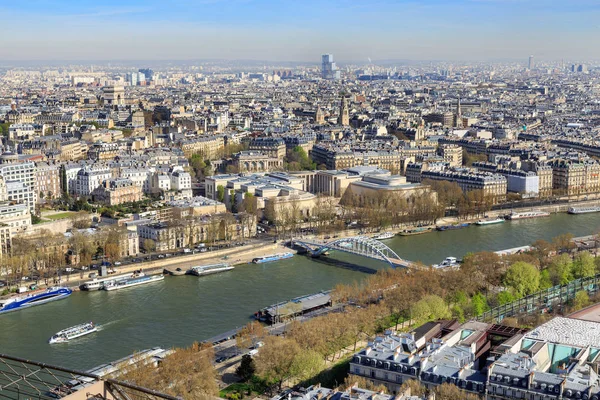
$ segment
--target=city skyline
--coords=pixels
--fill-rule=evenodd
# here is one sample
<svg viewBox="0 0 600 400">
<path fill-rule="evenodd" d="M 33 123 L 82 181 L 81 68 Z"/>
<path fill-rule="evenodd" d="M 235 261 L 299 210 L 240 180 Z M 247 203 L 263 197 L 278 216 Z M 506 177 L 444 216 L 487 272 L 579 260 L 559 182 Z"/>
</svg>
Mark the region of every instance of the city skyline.
<svg viewBox="0 0 600 400">
<path fill-rule="evenodd" d="M 600 14 L 600 5 L 590 0 L 578 0 L 563 4 L 540 0 L 527 1 L 511 0 L 455 0 L 446 2 L 435 0 L 422 2 L 381 0 L 374 4 L 340 0 L 322 4 L 312 0 L 303 3 L 303 8 L 291 3 L 274 4 L 264 1 L 238 0 L 233 1 L 207 0 L 196 2 L 177 0 L 166 5 L 155 1 L 128 0 L 124 2 L 106 1 L 102 7 L 89 1 L 77 2 L 62 0 L 50 4 L 41 0 L 0 5 L 0 21 L 8 34 L 0 36 L 3 60 L 180 60 L 207 59 L 292 61 L 317 63 L 321 54 L 332 53 L 339 62 L 362 60 L 471 60 L 526 59 L 531 53 L 539 61 L 567 59 L 589 60 L 600 57 L 590 46 L 598 38 L 597 19 Z"/>
</svg>

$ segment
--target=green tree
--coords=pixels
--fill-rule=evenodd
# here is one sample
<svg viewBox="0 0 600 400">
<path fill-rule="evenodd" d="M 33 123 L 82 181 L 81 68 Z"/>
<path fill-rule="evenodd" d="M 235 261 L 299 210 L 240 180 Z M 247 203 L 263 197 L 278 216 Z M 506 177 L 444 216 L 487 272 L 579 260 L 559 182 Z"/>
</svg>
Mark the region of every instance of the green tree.
<svg viewBox="0 0 600 400">
<path fill-rule="evenodd" d="M 504 280 L 505 285 L 512 288 L 516 294 L 520 297 L 531 294 L 538 290 L 540 279 L 540 274 L 536 267 L 531 264 L 520 261 L 510 266 L 505 275 Z"/>
<path fill-rule="evenodd" d="M 553 286 L 552 278 L 551 278 L 549 270 L 547 268 L 543 270 L 542 270 L 540 274 L 540 281 L 539 290 L 547 289 Z"/>
<path fill-rule="evenodd" d="M 256 214 L 256 203 L 254 194 L 247 192 L 244 194 L 244 198 L 242 204 L 242 210 L 246 212 L 253 215 Z"/>
<path fill-rule="evenodd" d="M 572 269 L 571 269 L 573 277 L 577 279 L 581 278 L 590 277 L 595 275 L 595 266 L 594 257 L 587 251 L 583 251 L 578 253 L 572 265 Z"/>
<path fill-rule="evenodd" d="M 588 294 L 586 290 L 581 290 L 576 293 L 574 298 L 573 301 L 573 308 L 577 310 L 587 307 L 590 303 L 590 299 Z"/>
<path fill-rule="evenodd" d="M 564 253 L 559 256 L 554 258 L 551 263 L 548 269 L 553 285 L 560 285 L 565 284 L 569 282 L 573 279 L 571 271 L 572 269 L 572 262 L 571 258 L 568 254 Z"/>
<path fill-rule="evenodd" d="M 443 319 L 451 318 L 451 313 L 449 307 L 442 298 L 436 295 L 427 295 L 417 302 L 411 307 L 411 312 L 412 318 L 418 321 L 425 321 Z"/>
<path fill-rule="evenodd" d="M 316 170 L 316 165 L 309 157 L 304 149 L 299 146 L 295 146 L 292 150 L 287 152 L 286 156 L 287 164 L 287 169 L 291 171 L 304 170 Z"/>
<path fill-rule="evenodd" d="M 301 381 L 307 380 L 317 375 L 325 366 L 325 361 L 323 357 L 319 352 L 312 350 L 305 350 L 297 354 L 293 361 L 291 374 Z"/>
<path fill-rule="evenodd" d="M 497 301 L 499 305 L 507 304 L 512 302 L 516 300 L 513 294 L 509 291 L 501 291 L 497 296 Z"/>
<path fill-rule="evenodd" d="M 473 296 L 473 297 L 471 301 L 471 305 L 473 314 L 474 316 L 478 316 L 482 314 L 486 311 L 489 310 L 489 306 L 485 297 L 482 293 L 478 293 Z"/>
<path fill-rule="evenodd" d="M 240 377 L 243 382 L 247 381 L 255 374 L 256 368 L 255 363 L 253 359 L 250 355 L 247 354 L 242 357 L 240 364 L 236 370 L 236 374 Z"/>
<path fill-rule="evenodd" d="M 217 190 L 217 200 L 222 203 L 224 202 L 225 190 L 225 189 L 222 185 L 218 185 Z"/>
<path fill-rule="evenodd" d="M 264 345 L 258 354 L 255 359 L 257 373 L 262 378 L 267 380 L 277 382 L 280 391 L 284 380 L 288 379 L 293 376 L 294 370 L 294 362 L 297 356 L 301 351 L 300 346 L 294 340 L 276 336 L 270 336 L 265 338 Z"/>
</svg>

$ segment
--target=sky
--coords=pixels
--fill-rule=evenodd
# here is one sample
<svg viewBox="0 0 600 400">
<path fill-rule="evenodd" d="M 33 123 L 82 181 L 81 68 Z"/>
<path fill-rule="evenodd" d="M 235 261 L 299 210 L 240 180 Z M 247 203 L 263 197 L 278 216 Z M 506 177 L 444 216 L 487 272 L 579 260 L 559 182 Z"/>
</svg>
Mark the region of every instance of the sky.
<svg viewBox="0 0 600 400">
<path fill-rule="evenodd" d="M 539 60 L 591 60 L 600 58 L 600 0 L 254 0 L 4 0 L 0 0 L 0 60 L 184 60 L 215 59 L 319 62 L 321 54 L 332 53 L 339 63 L 366 60 L 513 60 L 526 59 L 531 54 Z"/>
</svg>

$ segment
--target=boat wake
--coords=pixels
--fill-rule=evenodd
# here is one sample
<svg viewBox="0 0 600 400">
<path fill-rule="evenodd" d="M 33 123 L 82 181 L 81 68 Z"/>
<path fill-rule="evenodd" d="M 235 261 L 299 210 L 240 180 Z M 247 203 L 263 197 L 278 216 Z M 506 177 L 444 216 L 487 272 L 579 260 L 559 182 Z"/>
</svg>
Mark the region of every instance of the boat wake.
<svg viewBox="0 0 600 400">
<path fill-rule="evenodd" d="M 124 320 L 125 319 L 119 319 L 121 320 L 117 320 L 105 323 L 106 324 L 96 325 L 98 331 L 100 331 L 104 330 L 109 327 L 120 322 Z"/>
</svg>

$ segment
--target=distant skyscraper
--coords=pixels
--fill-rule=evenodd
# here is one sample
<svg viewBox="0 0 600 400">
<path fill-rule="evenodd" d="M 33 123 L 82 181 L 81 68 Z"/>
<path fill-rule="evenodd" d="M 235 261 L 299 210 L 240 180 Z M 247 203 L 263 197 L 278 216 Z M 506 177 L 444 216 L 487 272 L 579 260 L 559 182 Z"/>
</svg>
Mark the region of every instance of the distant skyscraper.
<svg viewBox="0 0 600 400">
<path fill-rule="evenodd" d="M 340 113 L 338 119 L 338 124 L 344 126 L 348 126 L 349 124 L 349 118 L 348 101 L 346 96 L 342 94 L 342 97 L 340 107 Z"/>
<path fill-rule="evenodd" d="M 139 72 L 143 74 L 146 82 L 149 82 L 153 80 L 153 74 L 154 74 L 152 70 L 148 68 L 144 69 L 139 69 Z"/>
<path fill-rule="evenodd" d="M 533 69 L 535 65 L 534 64 L 534 56 L 532 55 L 530 55 L 528 61 L 528 67 L 531 71 Z"/>
<path fill-rule="evenodd" d="M 333 60 L 333 55 L 329 54 L 324 54 L 326 55 L 322 55 L 322 71 L 321 71 L 323 79 L 331 80 L 335 80 L 340 79 L 341 75 L 339 70 L 336 64 Z"/>
</svg>

